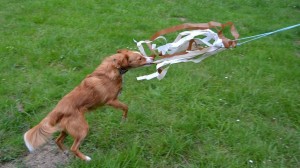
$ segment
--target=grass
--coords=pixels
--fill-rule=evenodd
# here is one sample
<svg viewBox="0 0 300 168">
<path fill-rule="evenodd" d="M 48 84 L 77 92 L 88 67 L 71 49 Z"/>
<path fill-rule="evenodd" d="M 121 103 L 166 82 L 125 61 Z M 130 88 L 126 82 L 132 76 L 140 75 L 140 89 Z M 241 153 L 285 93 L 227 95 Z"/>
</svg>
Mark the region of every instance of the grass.
<svg viewBox="0 0 300 168">
<path fill-rule="evenodd" d="M 221 53 L 199 64 L 190 63 L 173 65 L 164 80 L 136 81 L 135 77 L 153 72 L 154 67 L 142 68 L 128 72 L 125 77 L 124 90 L 120 99 L 129 105 L 129 122 L 120 125 L 121 112 L 107 107 L 101 108 L 87 115 L 90 128 L 90 133 L 81 147 L 82 151 L 93 158 L 89 164 L 74 158 L 66 167 L 300 167 L 300 161 L 300 84 L 300 29 L 296 28 Z M 241 0 L 235 1 L 209 1 L 205 0 L 173 1 L 111 1 L 107 2 L 94 0 L 80 1 L 60 1 L 56 0 L 42 1 L 21 1 L 3 0 L 0 4 L 0 109 L 0 163 L 16 160 L 27 153 L 22 138 L 24 132 L 39 122 L 56 104 L 63 96 L 71 90 L 107 56 L 113 54 L 117 49 L 129 47 L 136 48 L 132 39 L 141 40 L 147 39 L 158 30 L 185 22 L 204 23 L 212 20 L 220 22 L 233 21 L 242 37 L 258 34 L 299 23 L 300 3 L 292 0 L 282 1 Z M 66 142 L 70 145 L 72 141 L 70 137 Z"/>
</svg>

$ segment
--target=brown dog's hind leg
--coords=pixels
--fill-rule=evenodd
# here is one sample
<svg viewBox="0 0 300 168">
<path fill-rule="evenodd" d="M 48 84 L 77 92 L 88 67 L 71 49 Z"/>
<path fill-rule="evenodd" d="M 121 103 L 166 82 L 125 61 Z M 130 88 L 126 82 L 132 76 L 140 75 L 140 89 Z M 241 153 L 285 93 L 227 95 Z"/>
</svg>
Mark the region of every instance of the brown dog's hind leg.
<svg viewBox="0 0 300 168">
<path fill-rule="evenodd" d="M 74 141 L 73 146 L 72 144 L 71 150 L 76 156 L 83 160 L 90 161 L 91 159 L 90 157 L 85 155 L 79 151 L 79 147 L 81 143 L 81 142 L 84 140 L 80 138 L 76 138 Z"/>
<path fill-rule="evenodd" d="M 79 147 L 81 143 L 87 135 L 88 131 L 88 125 L 86 121 L 85 120 L 83 115 L 80 115 L 70 119 L 68 126 L 67 125 L 66 129 L 68 132 L 74 139 L 73 146 L 72 144 L 71 150 L 76 156 L 83 160 L 89 161 L 92 159 L 88 156 L 87 156 L 80 152 Z"/>
<path fill-rule="evenodd" d="M 107 104 L 108 105 L 113 107 L 119 109 L 123 110 L 123 120 L 126 120 L 127 119 L 128 107 L 127 105 L 123 103 L 116 99 L 114 100 L 108 101 Z"/>
<path fill-rule="evenodd" d="M 59 136 L 55 141 L 58 147 L 63 151 L 67 150 L 66 149 L 66 148 L 63 144 L 64 139 L 66 138 L 67 134 L 65 131 L 62 131 Z"/>
</svg>

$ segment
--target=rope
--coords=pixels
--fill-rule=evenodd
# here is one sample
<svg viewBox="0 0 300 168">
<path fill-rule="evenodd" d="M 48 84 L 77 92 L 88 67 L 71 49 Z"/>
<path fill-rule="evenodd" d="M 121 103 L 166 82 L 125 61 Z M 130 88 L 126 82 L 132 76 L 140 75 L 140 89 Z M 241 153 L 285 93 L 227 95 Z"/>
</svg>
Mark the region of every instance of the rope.
<svg viewBox="0 0 300 168">
<path fill-rule="evenodd" d="M 298 24 L 290 26 L 280 29 L 270 32 L 260 34 L 256 35 L 243 38 L 237 39 L 237 41 L 239 41 L 249 39 L 249 40 L 242 42 L 238 43 L 237 46 L 239 46 L 243 44 L 248 43 L 248 42 L 256 40 L 270 35 L 273 34 L 284 31 L 300 26 L 300 24 Z"/>
</svg>

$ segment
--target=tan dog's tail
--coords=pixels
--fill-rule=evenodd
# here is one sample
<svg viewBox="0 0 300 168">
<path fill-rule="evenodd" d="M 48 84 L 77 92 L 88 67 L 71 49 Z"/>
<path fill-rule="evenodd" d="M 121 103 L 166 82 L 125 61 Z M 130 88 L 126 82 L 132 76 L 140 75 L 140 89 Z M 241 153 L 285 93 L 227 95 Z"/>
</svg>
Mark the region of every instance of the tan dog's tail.
<svg viewBox="0 0 300 168">
<path fill-rule="evenodd" d="M 57 129 L 55 126 L 51 126 L 48 121 L 48 118 L 45 118 L 37 125 L 31 129 L 27 131 L 24 135 L 24 140 L 26 145 L 30 152 L 34 151 L 37 148 L 45 143 L 46 143 L 53 133 L 57 131 Z"/>
</svg>

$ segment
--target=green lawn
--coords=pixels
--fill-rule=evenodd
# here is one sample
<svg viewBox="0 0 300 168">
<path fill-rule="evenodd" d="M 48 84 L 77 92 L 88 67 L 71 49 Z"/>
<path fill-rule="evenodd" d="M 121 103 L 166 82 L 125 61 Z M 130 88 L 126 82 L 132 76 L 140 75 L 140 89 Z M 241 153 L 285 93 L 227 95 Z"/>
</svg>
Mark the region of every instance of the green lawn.
<svg viewBox="0 0 300 168">
<path fill-rule="evenodd" d="M 78 159 L 72 159 L 67 167 L 222 167 L 226 168 L 255 167 L 300 167 L 300 27 L 268 37 L 220 53 L 199 64 L 188 63 L 171 65 L 167 75 L 163 80 L 137 81 L 136 77 L 154 72 L 155 66 L 132 70 L 126 74 L 123 92 L 120 99 L 129 105 L 128 123 L 120 124 L 122 112 L 108 107 L 100 108 L 86 115 L 91 131 L 81 147 L 83 152 L 93 159 L 89 164 Z M 300 2 L 296 0 L 277 1 L 257 0 L 217 1 L 203 0 L 167 0 L 119 1 L 113 0 L 106 2 L 98 0 L 74 1 L 50 0 L 46 1 L 28 0 L 1 0 L 0 9 L 0 164 L 15 160 L 27 154 L 27 150 L 23 142 L 23 133 L 36 124 L 52 109 L 61 98 L 71 90 L 88 74 L 93 71 L 103 58 L 115 53 L 120 48 L 136 48 L 133 39 L 140 40 L 148 39 L 152 34 L 161 29 L 186 22 L 201 23 L 212 21 L 224 22 L 233 21 L 242 38 L 300 23 Z M 73 139 L 67 138 L 67 145 L 71 144 Z"/>
</svg>

